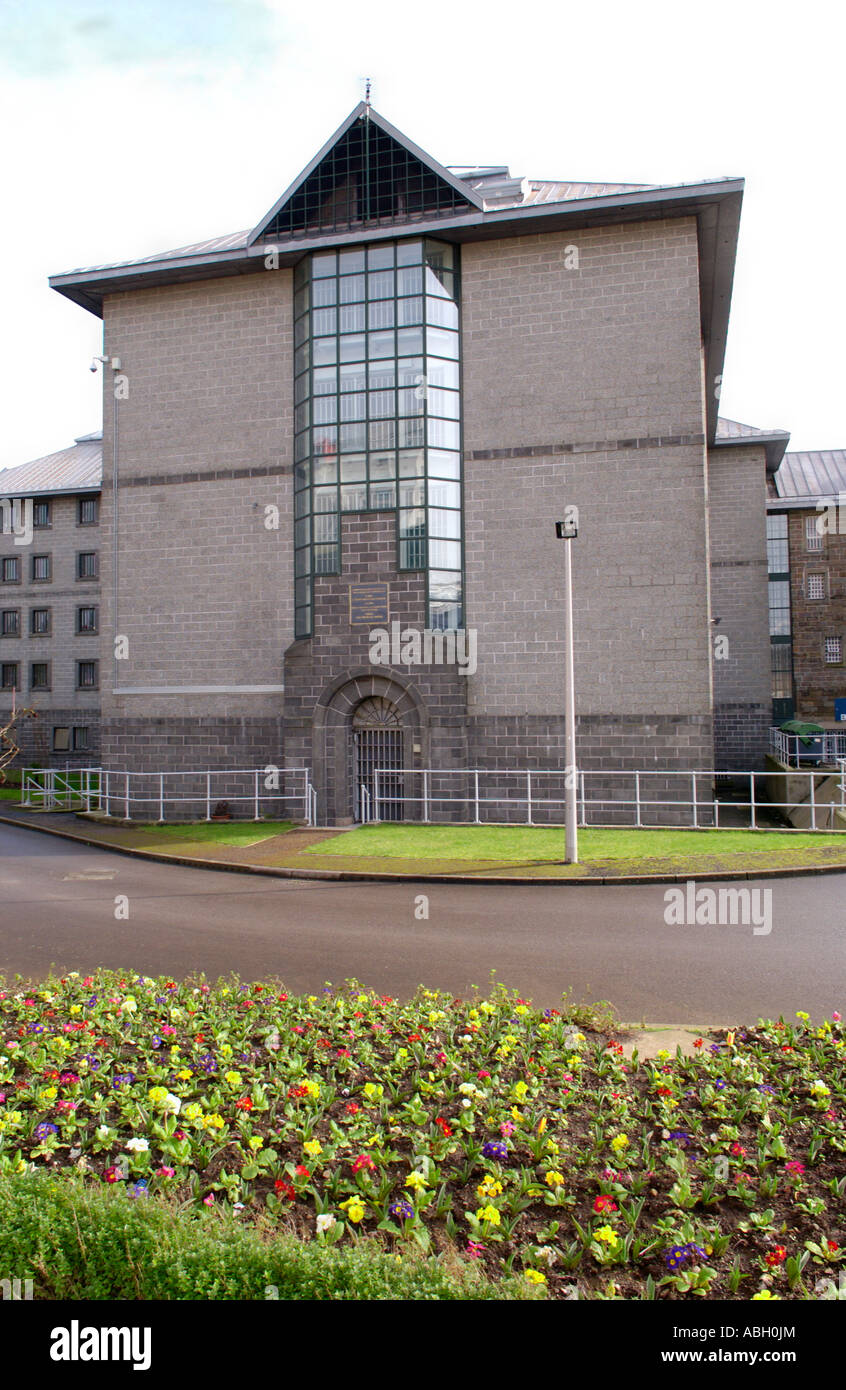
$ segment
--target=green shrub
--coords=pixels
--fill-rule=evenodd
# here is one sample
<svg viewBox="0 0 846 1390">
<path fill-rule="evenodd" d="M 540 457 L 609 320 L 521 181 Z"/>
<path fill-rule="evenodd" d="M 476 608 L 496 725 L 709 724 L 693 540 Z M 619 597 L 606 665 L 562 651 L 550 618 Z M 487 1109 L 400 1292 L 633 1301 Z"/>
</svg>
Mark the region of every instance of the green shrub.
<svg viewBox="0 0 846 1390">
<path fill-rule="evenodd" d="M 132 1199 L 123 1188 L 94 1189 L 72 1175 L 38 1174 L 0 1176 L 0 1229 L 3 1233 L 0 1278 L 33 1279 L 34 1298 L 61 1300 L 383 1300 L 463 1300 L 528 1298 L 534 1296 L 520 1280 L 489 1284 L 476 1268 L 455 1263 L 450 1271 L 441 1259 L 387 1255 L 368 1237 L 343 1248 L 239 1226 L 237 1217 L 217 1212 L 183 1211 L 159 1199 Z"/>
</svg>

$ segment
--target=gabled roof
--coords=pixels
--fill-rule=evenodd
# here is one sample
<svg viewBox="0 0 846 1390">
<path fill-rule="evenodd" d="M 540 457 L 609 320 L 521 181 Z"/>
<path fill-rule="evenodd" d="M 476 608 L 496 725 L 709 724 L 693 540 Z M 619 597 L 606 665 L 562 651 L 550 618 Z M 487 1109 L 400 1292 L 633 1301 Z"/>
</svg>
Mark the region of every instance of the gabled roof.
<svg viewBox="0 0 846 1390">
<path fill-rule="evenodd" d="M 20 497 L 45 494 L 62 494 L 98 491 L 102 483 L 102 432 L 94 432 L 78 438 L 73 446 L 30 462 L 0 471 L 0 497 Z"/>
<path fill-rule="evenodd" d="M 363 230 L 378 227 L 391 228 L 458 212 L 483 209 L 481 197 L 404 136 L 363 101 L 355 108 L 249 235 L 248 244 L 342 231 Z"/>
<path fill-rule="evenodd" d="M 404 235 L 432 235 L 456 244 L 547 233 L 573 235 L 582 229 L 673 218 L 695 218 L 698 234 L 701 332 L 705 346 L 707 380 L 716 383 L 723 368 L 743 185 L 742 179 L 710 179 L 688 184 L 653 185 L 511 178 L 507 166 L 451 169 L 438 164 L 363 102 L 353 112 L 251 232 L 241 232 L 123 263 L 79 269 L 50 277 L 50 286 L 101 318 L 106 295 L 293 266 L 318 246 L 329 248 Z M 717 403 L 710 389 L 706 395 L 709 439 L 714 437 Z M 267 266 L 268 246 L 274 246 L 273 266 Z"/>
<path fill-rule="evenodd" d="M 815 507 L 818 501 L 837 502 L 841 494 L 846 496 L 846 450 L 826 450 L 828 451 L 787 452 L 774 478 L 776 497 L 770 500 L 769 506 L 778 510 L 779 504 L 798 507 L 804 506 Z"/>
<path fill-rule="evenodd" d="M 780 464 L 790 437 L 789 431 L 774 429 L 761 429 L 719 416 L 713 446 L 734 446 L 746 444 L 760 444 L 765 446 L 767 469 L 771 474 Z"/>
</svg>

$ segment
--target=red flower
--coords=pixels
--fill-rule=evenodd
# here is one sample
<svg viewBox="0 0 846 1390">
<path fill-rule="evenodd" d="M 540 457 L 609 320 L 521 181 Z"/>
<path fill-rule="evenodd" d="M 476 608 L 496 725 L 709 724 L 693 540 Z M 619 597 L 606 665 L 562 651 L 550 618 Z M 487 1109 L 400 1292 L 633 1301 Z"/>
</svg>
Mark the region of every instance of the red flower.
<svg viewBox="0 0 846 1390">
<path fill-rule="evenodd" d="M 293 1185 L 280 1178 L 275 1180 L 274 1185 L 277 1193 L 287 1196 L 289 1200 L 293 1201 L 296 1197 L 296 1192 Z"/>
<path fill-rule="evenodd" d="M 783 1246 L 778 1246 L 766 1255 L 766 1262 L 769 1267 L 774 1268 L 780 1266 L 787 1259 L 787 1249 Z"/>
<path fill-rule="evenodd" d="M 839 1248 L 838 1244 L 835 1240 L 827 1239 L 827 1248 L 830 1253 L 836 1252 Z"/>
<path fill-rule="evenodd" d="M 417 1033 L 412 1033 L 408 1035 L 408 1042 L 411 1043 L 418 1042 L 422 1040 L 421 1035 Z"/>
<path fill-rule="evenodd" d="M 288 997 L 288 993 L 281 993 L 278 997 L 279 1002 L 283 1002 L 287 1001 Z"/>
<path fill-rule="evenodd" d="M 693 1045 L 697 1048 L 701 1048 L 704 1044 L 704 1040 L 700 1037 L 695 1039 Z"/>
<path fill-rule="evenodd" d="M 618 1211 L 617 1206 L 610 1195 L 600 1195 L 595 1198 L 594 1205 L 594 1212 L 598 1214 L 604 1212 Z"/>
<path fill-rule="evenodd" d="M 374 1170 L 376 1166 L 372 1158 L 365 1154 L 360 1154 L 352 1163 L 352 1172 L 357 1173 L 363 1170 Z"/>
<path fill-rule="evenodd" d="M 434 1122 L 441 1130 L 446 1137 L 452 1136 L 453 1131 L 448 1122 L 442 1117 L 436 1117 Z"/>
<path fill-rule="evenodd" d="M 251 1097 L 241 1097 L 236 1103 L 236 1108 L 237 1108 L 243 1111 L 250 1112 L 253 1107 L 253 1103 Z"/>
<path fill-rule="evenodd" d="M 293 1099 L 305 1097 L 308 1093 L 308 1091 L 305 1085 L 295 1085 L 288 1088 L 288 1098 Z"/>
<path fill-rule="evenodd" d="M 348 1102 L 345 1108 L 347 1113 L 354 1115 L 360 1112 L 361 1107 L 356 1102 Z"/>
<path fill-rule="evenodd" d="M 310 1170 L 302 1164 L 296 1164 L 295 1171 L 296 1176 L 302 1179 L 306 1179 L 310 1177 Z"/>
</svg>

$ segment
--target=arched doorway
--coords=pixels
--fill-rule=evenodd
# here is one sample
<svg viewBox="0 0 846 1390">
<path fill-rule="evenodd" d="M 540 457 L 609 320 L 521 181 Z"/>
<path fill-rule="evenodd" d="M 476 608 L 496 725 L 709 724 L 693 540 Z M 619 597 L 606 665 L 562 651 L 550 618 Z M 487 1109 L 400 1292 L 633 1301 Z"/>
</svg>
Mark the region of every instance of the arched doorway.
<svg viewBox="0 0 846 1390">
<path fill-rule="evenodd" d="M 385 821 L 400 821 L 404 819 L 404 731 L 400 711 L 392 701 L 382 695 L 370 695 L 363 699 L 354 710 L 351 725 L 352 753 L 352 778 L 354 795 L 355 819 L 360 822 L 376 816 Z"/>
</svg>

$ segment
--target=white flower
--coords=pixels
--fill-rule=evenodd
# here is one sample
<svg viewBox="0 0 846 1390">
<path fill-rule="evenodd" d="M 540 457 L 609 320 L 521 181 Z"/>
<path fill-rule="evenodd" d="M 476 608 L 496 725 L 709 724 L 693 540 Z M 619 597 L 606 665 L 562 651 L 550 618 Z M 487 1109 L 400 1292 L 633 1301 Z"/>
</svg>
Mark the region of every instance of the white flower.
<svg viewBox="0 0 846 1390">
<path fill-rule="evenodd" d="M 332 1228 L 336 1222 L 336 1218 L 331 1214 L 318 1214 L 316 1218 L 316 1229 L 318 1234 L 325 1232 Z"/>
<path fill-rule="evenodd" d="M 126 1149 L 132 1152 L 147 1152 L 149 1149 L 149 1144 L 147 1140 L 142 1138 L 134 1137 L 126 1142 Z"/>
<path fill-rule="evenodd" d="M 109 1135 L 110 1131 L 108 1125 L 102 1124 L 96 1128 L 96 1136 L 101 1139 L 105 1139 Z"/>
<path fill-rule="evenodd" d="M 464 1098 L 461 1103 L 463 1108 L 470 1108 L 472 1103 L 470 1099 Z"/>
<path fill-rule="evenodd" d="M 172 1093 L 168 1093 L 166 1097 L 162 1102 L 161 1108 L 166 1113 L 175 1115 L 180 1112 L 182 1103 L 180 1098 Z"/>
</svg>

